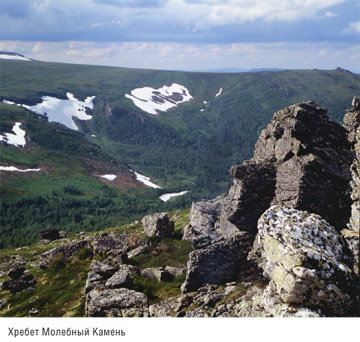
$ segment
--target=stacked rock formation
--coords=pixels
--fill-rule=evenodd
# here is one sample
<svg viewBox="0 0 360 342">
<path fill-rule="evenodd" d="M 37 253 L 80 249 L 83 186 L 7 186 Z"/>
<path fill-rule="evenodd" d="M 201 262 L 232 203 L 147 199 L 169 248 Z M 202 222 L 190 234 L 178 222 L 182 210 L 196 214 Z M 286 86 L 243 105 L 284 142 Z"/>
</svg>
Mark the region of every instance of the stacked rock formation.
<svg viewBox="0 0 360 342">
<path fill-rule="evenodd" d="M 185 228 L 183 238 L 191 242 L 195 250 L 190 254 L 186 279 L 182 287 L 183 293 L 194 291 L 206 284 L 223 284 L 232 280 L 251 281 L 263 275 L 269 282 L 265 289 L 252 288 L 252 299 L 245 297 L 238 300 L 230 315 L 241 316 L 317 316 L 326 315 L 345 316 L 354 314 L 358 300 L 358 264 L 359 224 L 359 169 L 357 149 L 359 150 L 359 104 L 358 100 L 347 115 L 348 141 L 346 129 L 329 119 L 325 109 L 312 102 L 296 104 L 277 112 L 266 129 L 262 131 L 256 146 L 253 158 L 239 166 L 232 167 L 231 172 L 234 177 L 234 183 L 228 193 L 213 200 L 192 204 L 190 224 Z M 352 187 L 353 206 L 350 195 L 351 171 L 353 176 Z M 352 217 L 345 235 L 344 230 L 351 214 L 352 204 Z M 347 240 L 346 244 L 341 234 L 341 229 Z M 350 167 L 353 162 L 354 154 L 355 160 L 350 173 Z"/>
</svg>

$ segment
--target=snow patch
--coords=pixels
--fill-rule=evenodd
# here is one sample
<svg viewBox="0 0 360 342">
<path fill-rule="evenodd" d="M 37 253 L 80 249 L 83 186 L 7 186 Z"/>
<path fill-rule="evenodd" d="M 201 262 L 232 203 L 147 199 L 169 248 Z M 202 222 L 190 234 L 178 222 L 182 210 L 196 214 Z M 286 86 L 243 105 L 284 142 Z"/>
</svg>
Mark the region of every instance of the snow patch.
<svg viewBox="0 0 360 342">
<path fill-rule="evenodd" d="M 0 59 L 17 60 L 27 61 L 31 61 L 32 60 L 23 56 L 17 55 L 0 54 Z"/>
<path fill-rule="evenodd" d="M 26 134 L 25 130 L 24 130 L 20 128 L 21 122 L 16 122 L 12 129 L 12 131 L 16 134 L 8 133 L 4 133 L 4 135 L 0 135 L 0 141 L 4 141 L 11 145 L 18 147 L 19 146 L 24 147 L 26 143 L 25 134 Z"/>
<path fill-rule="evenodd" d="M 0 171 L 18 172 L 38 172 L 42 170 L 40 168 L 36 169 L 19 169 L 13 166 L 0 166 Z"/>
<path fill-rule="evenodd" d="M 72 93 L 68 92 L 66 94 L 68 99 L 64 100 L 49 96 L 45 96 L 41 97 L 42 101 L 36 105 L 32 106 L 24 105 L 19 105 L 38 114 L 47 116 L 50 122 L 58 122 L 73 130 L 79 130 L 73 119 L 75 117 L 81 120 L 90 120 L 93 116 L 86 114 L 86 108 L 93 109 L 94 107 L 93 101 L 95 98 L 95 96 L 89 96 L 83 101 L 76 99 Z M 10 101 L 3 100 L 4 103 L 11 104 L 16 104 Z"/>
<path fill-rule="evenodd" d="M 156 89 L 150 87 L 138 88 L 131 91 L 131 95 L 125 93 L 125 97 L 129 98 L 137 107 L 148 113 L 153 115 L 157 115 L 159 113 L 156 111 L 166 111 L 171 108 L 176 107 L 178 104 L 190 101 L 193 97 L 190 95 L 189 91 L 186 87 L 173 82 L 171 86 L 165 86 L 165 85 L 160 88 Z"/>
<path fill-rule="evenodd" d="M 164 194 L 159 197 L 161 200 L 165 202 L 169 200 L 173 197 L 180 196 L 185 194 L 189 191 L 181 191 L 183 192 L 173 193 L 168 193 Z"/>
<path fill-rule="evenodd" d="M 136 180 L 141 182 L 146 185 L 153 188 L 161 188 L 161 187 L 155 184 L 150 181 L 150 177 L 147 177 L 135 171 L 131 170 L 130 171 L 134 173 L 136 177 Z"/>
<path fill-rule="evenodd" d="M 106 174 L 104 175 L 98 176 L 105 179 L 109 181 L 114 181 L 117 177 L 116 175 L 110 174 Z"/>
<path fill-rule="evenodd" d="M 216 97 L 218 97 L 222 92 L 223 88 L 220 88 L 218 92 L 215 96 Z"/>
<path fill-rule="evenodd" d="M 206 110 L 207 109 L 200 109 L 200 112 L 202 112 Z"/>
</svg>

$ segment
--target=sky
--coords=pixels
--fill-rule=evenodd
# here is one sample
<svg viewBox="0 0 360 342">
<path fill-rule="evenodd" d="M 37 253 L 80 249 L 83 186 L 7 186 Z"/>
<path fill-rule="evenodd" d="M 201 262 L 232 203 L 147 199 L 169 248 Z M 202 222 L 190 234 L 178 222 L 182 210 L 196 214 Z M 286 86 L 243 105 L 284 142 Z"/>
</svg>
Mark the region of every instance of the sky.
<svg viewBox="0 0 360 342">
<path fill-rule="evenodd" d="M 0 0 L 0 50 L 17 52 L 38 60 L 127 67 L 172 70 L 207 70 L 229 68 L 249 69 L 255 68 L 318 69 L 332 69 L 339 67 L 360 73 L 360 0 L 30 0 Z"/>
</svg>

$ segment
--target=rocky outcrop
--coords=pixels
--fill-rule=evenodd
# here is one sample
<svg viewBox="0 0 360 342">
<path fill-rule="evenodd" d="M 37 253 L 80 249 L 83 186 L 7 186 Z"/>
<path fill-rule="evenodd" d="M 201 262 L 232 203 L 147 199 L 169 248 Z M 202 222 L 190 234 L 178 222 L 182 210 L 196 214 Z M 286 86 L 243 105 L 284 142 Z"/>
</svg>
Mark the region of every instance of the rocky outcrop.
<svg viewBox="0 0 360 342">
<path fill-rule="evenodd" d="M 351 258 L 345 243 L 337 230 L 318 215 L 302 211 L 277 206 L 273 206 L 262 215 L 258 223 L 258 233 L 250 257 L 254 258 L 262 269 L 264 276 L 270 280 L 270 292 L 275 291 L 282 304 L 299 306 L 329 316 L 342 316 L 351 315 L 354 309 L 356 300 L 356 278 L 351 269 Z"/>
<path fill-rule="evenodd" d="M 354 269 L 358 276 L 359 274 L 359 241 L 360 219 L 360 98 L 355 97 L 352 103 L 352 107 L 347 113 L 344 118 L 344 126 L 348 132 L 348 139 L 352 146 L 353 158 L 353 162 L 351 166 L 351 185 L 352 189 L 351 198 L 353 202 L 351 208 L 351 215 L 347 229 L 344 229 L 342 232 L 353 254 L 354 260 Z"/>
<path fill-rule="evenodd" d="M 91 317 L 141 317 L 148 316 L 147 298 L 145 294 L 124 288 L 118 289 L 106 289 L 101 291 L 96 289 L 88 293 L 85 309 L 86 316 Z"/>
<path fill-rule="evenodd" d="M 106 287 L 104 286 L 107 280 L 108 279 L 113 276 L 113 275 L 116 271 L 116 269 L 102 262 L 95 260 L 93 260 L 89 268 L 88 276 L 85 287 L 85 293 L 87 293 L 96 288 L 100 289 Z"/>
<path fill-rule="evenodd" d="M 57 258 L 61 258 L 61 262 L 67 263 L 71 262 L 80 250 L 84 248 L 89 248 L 89 243 L 86 241 L 80 241 L 69 245 L 62 245 L 54 248 L 44 253 L 40 257 L 40 267 L 44 269 L 52 266 L 53 261 Z"/>
<path fill-rule="evenodd" d="M 139 272 L 138 268 L 130 265 L 120 265 L 118 270 L 112 277 L 107 280 L 105 284 L 105 288 L 114 288 L 131 287 L 133 282 L 133 276 L 139 274 Z"/>
<path fill-rule="evenodd" d="M 298 209 L 310 211 L 320 215 L 339 230 L 345 228 L 350 212 L 350 200 L 349 196 L 350 166 L 352 157 L 349 144 L 346 138 L 346 130 L 338 124 L 329 119 L 326 113 L 326 109 L 312 102 L 307 102 L 290 106 L 276 113 L 271 122 L 262 132 L 256 144 L 253 160 L 242 165 L 233 167 L 234 185 L 226 197 L 222 215 L 237 226 L 241 230 L 256 231 L 256 223 L 261 214 L 271 205 L 276 204 Z"/>
<path fill-rule="evenodd" d="M 262 132 L 256 144 L 254 156 L 250 161 L 246 161 L 241 165 L 232 167 L 231 173 L 234 177 L 234 183 L 228 193 L 213 200 L 196 203 L 192 205 L 190 224 L 185 228 L 183 238 L 191 242 L 195 250 L 190 255 L 186 281 L 183 286 L 184 292 L 188 288 L 192 290 L 206 283 L 221 283 L 237 279 L 237 270 L 251 267 L 244 258 L 257 232 L 257 222 L 261 215 L 272 205 L 280 205 L 301 210 L 307 210 L 322 216 L 339 231 L 345 227 L 350 214 L 350 167 L 352 156 L 345 129 L 328 118 L 326 109 L 312 102 L 306 102 L 287 107 L 274 114 L 272 121 Z M 225 242 L 240 232 L 247 232 L 246 239 L 242 241 L 243 245 L 236 247 L 244 251 L 232 254 L 231 242 Z M 214 273 L 220 275 L 215 279 Z M 218 264 L 215 260 L 221 260 Z"/>
<path fill-rule="evenodd" d="M 142 224 L 144 228 L 145 232 L 148 236 L 157 236 L 161 238 L 170 237 L 174 236 L 174 222 L 168 219 L 168 215 L 165 211 L 161 213 L 158 213 L 146 216 L 142 220 Z"/>
<path fill-rule="evenodd" d="M 35 277 L 31 274 L 29 273 L 25 273 L 25 268 L 23 267 L 14 267 L 9 270 L 7 274 L 11 279 L 3 282 L 2 287 L 3 290 L 8 290 L 13 294 L 15 294 L 23 291 L 24 290 L 32 288 L 36 285 L 36 281 Z"/>
</svg>

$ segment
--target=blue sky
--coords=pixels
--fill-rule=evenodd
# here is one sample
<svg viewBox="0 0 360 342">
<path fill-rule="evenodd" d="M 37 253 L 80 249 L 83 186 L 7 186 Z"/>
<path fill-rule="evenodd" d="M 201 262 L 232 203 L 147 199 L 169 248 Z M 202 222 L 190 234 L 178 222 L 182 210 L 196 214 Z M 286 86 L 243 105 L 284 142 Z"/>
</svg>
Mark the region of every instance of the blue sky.
<svg viewBox="0 0 360 342">
<path fill-rule="evenodd" d="M 360 0 L 147 0 L 0 0 L 0 50 L 19 52 L 39 60 L 161 69 L 196 70 L 226 68 L 259 68 L 263 67 L 332 69 L 338 66 L 354 71 L 360 71 Z"/>
</svg>

